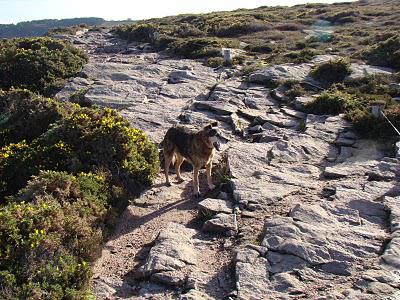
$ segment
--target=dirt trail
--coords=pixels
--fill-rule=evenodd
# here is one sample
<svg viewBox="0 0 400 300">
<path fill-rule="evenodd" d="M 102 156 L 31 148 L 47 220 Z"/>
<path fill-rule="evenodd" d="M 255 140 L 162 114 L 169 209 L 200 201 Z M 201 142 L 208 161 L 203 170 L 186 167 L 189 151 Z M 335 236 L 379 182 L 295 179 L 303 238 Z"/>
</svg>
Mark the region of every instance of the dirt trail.
<svg viewBox="0 0 400 300">
<path fill-rule="evenodd" d="M 128 297 L 133 300 L 141 294 L 141 289 L 147 285 L 135 280 L 133 274 L 135 269 L 144 262 L 153 242 L 162 228 L 170 222 L 180 223 L 190 228 L 201 229 L 202 222 L 198 218 L 197 203 L 201 200 L 192 196 L 191 173 L 187 172 L 183 174 L 185 182 L 179 184 L 175 183 L 170 187 L 166 187 L 164 183 L 165 177 L 160 173 L 154 185 L 140 197 L 134 200 L 134 204 L 128 206 L 121 217 L 116 230 L 104 247 L 101 256 L 96 262 L 93 269 L 95 282 L 102 281 L 112 285 L 116 291 L 115 296 Z M 197 235 L 196 248 L 200 249 L 197 268 L 200 272 L 198 290 L 202 290 L 211 296 L 222 299 L 230 290 L 230 285 L 231 270 L 229 265 L 231 261 L 231 256 L 230 252 L 232 244 L 226 245 L 226 239 L 204 234 Z M 175 298 L 175 291 L 152 286 L 153 299 L 164 299 L 168 297 Z M 201 189 L 203 193 L 207 191 L 204 174 L 201 178 Z M 227 282 L 220 283 L 221 278 L 226 278 Z M 115 299 L 108 295 L 107 299 Z"/>
</svg>

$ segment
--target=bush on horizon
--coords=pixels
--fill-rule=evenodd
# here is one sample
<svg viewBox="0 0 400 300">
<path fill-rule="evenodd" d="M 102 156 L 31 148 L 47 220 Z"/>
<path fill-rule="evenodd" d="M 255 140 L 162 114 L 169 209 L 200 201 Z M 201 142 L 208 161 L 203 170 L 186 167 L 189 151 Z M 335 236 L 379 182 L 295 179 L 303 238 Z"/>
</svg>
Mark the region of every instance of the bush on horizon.
<svg viewBox="0 0 400 300">
<path fill-rule="evenodd" d="M 40 93 L 46 96 L 52 96 L 60 90 L 64 85 L 67 79 L 77 74 L 88 59 L 86 54 L 81 50 L 64 41 L 59 40 L 46 37 L 38 37 L 34 38 L 20 38 L 0 40 L 0 89 L 7 90 L 14 88 L 21 88 Z"/>
</svg>

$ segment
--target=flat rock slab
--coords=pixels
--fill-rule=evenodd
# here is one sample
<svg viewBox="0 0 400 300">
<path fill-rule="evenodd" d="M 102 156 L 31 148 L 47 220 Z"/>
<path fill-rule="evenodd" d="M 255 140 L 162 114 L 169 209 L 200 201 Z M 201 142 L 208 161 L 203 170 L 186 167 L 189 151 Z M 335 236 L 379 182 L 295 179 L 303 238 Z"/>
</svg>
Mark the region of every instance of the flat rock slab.
<svg viewBox="0 0 400 300">
<path fill-rule="evenodd" d="M 315 100 L 316 99 L 312 97 L 298 96 L 300 97 L 295 97 L 293 104 L 295 108 L 296 109 L 300 111 L 304 111 L 305 110 L 307 105 Z"/>
<path fill-rule="evenodd" d="M 323 175 L 325 178 L 332 179 L 337 179 L 347 177 L 349 174 L 350 173 L 346 170 L 340 168 L 330 167 L 326 167 L 323 173 Z"/>
<path fill-rule="evenodd" d="M 355 63 L 351 63 L 351 74 L 344 80 L 349 81 L 373 75 L 390 75 L 394 73 L 394 70 L 390 68 L 381 67 Z"/>
<path fill-rule="evenodd" d="M 146 279 L 150 278 L 153 282 L 176 286 L 185 284 L 187 274 L 189 271 L 189 266 L 196 265 L 197 261 L 196 258 L 197 254 L 195 249 L 192 244 L 191 240 L 197 232 L 196 230 L 187 228 L 180 224 L 174 223 L 169 223 L 165 228 L 161 230 L 143 266 L 136 270 L 135 275 L 136 279 Z"/>
<path fill-rule="evenodd" d="M 237 255 L 236 272 L 239 299 L 248 299 L 261 292 L 268 293 L 271 299 L 282 297 L 281 293 L 294 292 L 310 296 L 309 292 L 318 286 L 325 286 L 329 280 L 335 280 L 341 277 L 350 277 L 357 272 L 365 261 L 379 258 L 382 241 L 386 236 L 385 230 L 370 223 L 359 223 L 350 221 L 357 214 L 357 210 L 326 203 L 324 204 L 298 204 L 293 207 L 288 217 L 273 217 L 265 220 L 264 235 L 261 245 L 269 250 L 260 252 L 245 247 Z M 381 274 L 388 274 L 385 278 L 389 283 L 371 285 L 368 281 L 362 288 L 365 293 L 393 295 L 394 291 L 391 287 L 396 283 L 393 274 L 378 267 L 376 278 Z M 294 272 L 303 280 L 299 281 L 297 276 L 293 276 Z M 388 199 L 387 203 L 393 203 L 394 199 Z M 385 280 L 381 277 L 381 281 Z"/>
<path fill-rule="evenodd" d="M 250 74 L 249 79 L 250 83 L 256 83 L 277 82 L 289 80 L 294 80 L 302 82 L 307 78 L 312 68 L 313 64 L 304 63 L 306 64 L 301 64 L 297 65 L 293 64 L 287 64 L 272 66 L 262 70 L 254 72 L 255 73 Z"/>
<path fill-rule="evenodd" d="M 231 214 L 219 213 L 213 218 L 205 222 L 203 225 L 202 231 L 204 232 L 217 233 L 226 233 L 231 231 L 233 232 L 237 232 L 238 228 L 235 214 Z"/>
<path fill-rule="evenodd" d="M 232 212 L 233 206 L 231 201 L 218 199 L 207 198 L 207 199 L 202 200 L 198 205 L 199 213 L 205 216 L 210 215 L 214 215 L 220 213 L 231 214 Z"/>
</svg>

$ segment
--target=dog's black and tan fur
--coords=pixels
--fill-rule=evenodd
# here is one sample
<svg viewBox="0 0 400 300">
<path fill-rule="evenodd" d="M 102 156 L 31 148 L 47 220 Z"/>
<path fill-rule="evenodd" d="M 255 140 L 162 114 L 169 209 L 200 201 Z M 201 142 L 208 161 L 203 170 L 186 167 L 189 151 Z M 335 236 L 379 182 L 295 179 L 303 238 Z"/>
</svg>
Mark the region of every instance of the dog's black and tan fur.
<svg viewBox="0 0 400 300">
<path fill-rule="evenodd" d="M 174 127 L 169 129 L 166 134 L 163 141 L 163 146 L 165 162 L 165 170 L 166 184 L 170 186 L 169 177 L 169 170 L 171 162 L 175 159 L 175 169 L 178 181 L 183 181 L 180 172 L 180 167 L 185 159 L 193 165 L 193 183 L 194 193 L 196 196 L 200 195 L 199 188 L 199 183 L 198 179 L 199 171 L 203 166 L 206 166 L 206 174 L 209 188 L 211 189 L 215 188 L 212 182 L 211 174 L 213 155 L 214 157 L 215 147 L 218 151 L 219 149 L 218 137 L 219 133 L 216 127 L 219 125 L 217 121 L 206 126 L 197 132 L 192 132 L 183 127 Z"/>
</svg>

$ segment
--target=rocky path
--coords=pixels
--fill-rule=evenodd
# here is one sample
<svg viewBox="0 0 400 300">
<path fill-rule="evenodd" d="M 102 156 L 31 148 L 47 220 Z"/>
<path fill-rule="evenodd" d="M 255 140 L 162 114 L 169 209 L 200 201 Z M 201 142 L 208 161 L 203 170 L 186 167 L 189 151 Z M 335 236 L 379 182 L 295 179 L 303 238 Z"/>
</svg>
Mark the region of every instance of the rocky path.
<svg viewBox="0 0 400 300">
<path fill-rule="evenodd" d="M 223 146 L 219 167 L 229 169 L 230 180 L 221 186 L 221 191 L 208 192 L 201 177 L 203 199 L 191 197 L 190 172 L 184 172 L 186 182 L 165 187 L 161 173 L 153 186 L 131 204 L 122 215 L 116 230 L 105 246 L 101 256 L 94 265 L 93 289 L 98 299 L 308 299 L 398 299 L 400 284 L 400 212 L 399 160 L 389 157 L 384 145 L 359 139 L 342 116 L 314 116 L 302 112 L 302 105 L 308 98 L 297 98 L 293 107 L 283 105 L 279 90 L 273 91 L 255 83 L 266 79 L 293 78 L 310 85 L 307 75 L 311 64 L 274 66 L 249 76 L 254 83 L 245 83 L 230 70 L 213 70 L 194 60 L 173 59 L 159 53 L 152 53 L 148 45 L 126 44 L 106 32 L 90 32 L 71 39 L 89 52 L 90 61 L 84 68 L 80 77 L 71 80 L 58 96 L 63 99 L 79 89 L 86 89 L 86 99 L 95 104 L 117 108 L 134 126 L 144 130 L 156 142 L 160 142 L 167 129 L 177 123 L 197 127 L 218 119 L 224 134 L 230 141 Z M 353 63 L 353 75 L 389 71 Z M 319 56 L 314 61 L 327 60 L 329 56 Z M 215 180 L 222 179 L 215 170 Z"/>
</svg>

